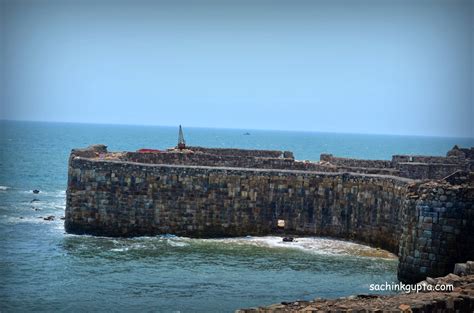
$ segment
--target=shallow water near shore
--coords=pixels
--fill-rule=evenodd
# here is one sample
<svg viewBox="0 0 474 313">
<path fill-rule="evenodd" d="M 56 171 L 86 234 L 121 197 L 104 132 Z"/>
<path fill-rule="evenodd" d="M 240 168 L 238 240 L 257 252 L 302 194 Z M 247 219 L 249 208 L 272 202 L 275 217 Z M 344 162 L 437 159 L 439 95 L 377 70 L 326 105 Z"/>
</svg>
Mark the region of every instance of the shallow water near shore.
<svg viewBox="0 0 474 313">
<path fill-rule="evenodd" d="M 158 127 L 2 122 L 1 126 L 0 149 L 2 153 L 0 163 L 0 299 L 2 312 L 35 311 L 68 311 L 87 312 L 99 309 L 114 311 L 205 312 L 232 312 L 237 308 L 271 304 L 286 301 L 319 297 L 331 298 L 369 292 L 369 284 L 396 281 L 397 259 L 390 253 L 354 243 L 326 238 L 297 238 L 297 242 L 284 243 L 277 236 L 216 239 L 195 239 L 171 236 L 127 238 L 110 238 L 64 234 L 63 221 L 59 218 L 64 216 L 67 178 L 67 162 L 70 149 L 96 143 L 108 144 L 111 150 L 134 150 L 145 147 L 162 149 L 174 145 L 177 138 L 176 128 Z M 252 131 L 250 137 L 241 130 L 185 129 L 185 137 L 191 145 L 293 150 L 297 159 L 317 160 L 321 152 L 330 152 L 336 155 L 374 159 L 389 158 L 391 154 L 404 153 L 444 155 L 455 143 L 465 146 L 474 144 L 472 139 L 357 135 Z M 43 219 L 49 216 L 55 216 L 51 222 Z M 33 189 L 39 189 L 41 193 L 33 194 Z"/>
</svg>

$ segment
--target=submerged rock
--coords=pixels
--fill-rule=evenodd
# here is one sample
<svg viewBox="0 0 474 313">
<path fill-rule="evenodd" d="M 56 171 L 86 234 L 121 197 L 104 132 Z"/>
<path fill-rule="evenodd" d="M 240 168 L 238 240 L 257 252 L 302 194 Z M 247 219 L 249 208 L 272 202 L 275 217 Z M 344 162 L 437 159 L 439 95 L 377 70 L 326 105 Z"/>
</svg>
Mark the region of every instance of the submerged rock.
<svg viewBox="0 0 474 313">
<path fill-rule="evenodd" d="M 34 188 L 33 193 L 36 194 L 40 193 L 40 191 L 36 189 L 35 190 Z"/>
</svg>

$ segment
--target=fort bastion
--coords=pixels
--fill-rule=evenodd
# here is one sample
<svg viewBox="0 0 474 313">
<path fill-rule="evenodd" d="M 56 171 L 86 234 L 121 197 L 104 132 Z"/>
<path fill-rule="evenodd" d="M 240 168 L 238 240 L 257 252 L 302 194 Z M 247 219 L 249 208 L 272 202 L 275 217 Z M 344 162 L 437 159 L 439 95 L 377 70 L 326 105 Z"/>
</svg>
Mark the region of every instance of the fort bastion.
<svg viewBox="0 0 474 313">
<path fill-rule="evenodd" d="M 455 146 L 445 157 L 394 155 L 391 160 L 361 160 L 335 157 L 329 154 L 322 154 L 319 162 L 297 161 L 290 151 L 227 149 L 182 146 L 164 151 L 108 152 L 105 145 L 96 145 L 83 149 L 73 149 L 69 161 L 65 228 L 68 233 L 110 236 L 133 236 L 167 234 L 195 237 L 219 237 L 280 234 L 299 236 L 325 236 L 353 240 L 388 250 L 399 256 L 398 276 L 402 282 L 417 282 L 428 276 L 436 277 L 448 274 L 456 263 L 474 259 L 474 148 L 466 149 Z"/>
</svg>

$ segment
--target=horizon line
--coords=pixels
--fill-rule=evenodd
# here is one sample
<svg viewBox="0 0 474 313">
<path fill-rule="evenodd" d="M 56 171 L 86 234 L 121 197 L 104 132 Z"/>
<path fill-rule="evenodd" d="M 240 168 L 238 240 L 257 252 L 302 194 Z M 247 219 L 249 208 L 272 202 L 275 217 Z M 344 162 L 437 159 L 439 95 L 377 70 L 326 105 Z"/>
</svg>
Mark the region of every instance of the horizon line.
<svg viewBox="0 0 474 313">
<path fill-rule="evenodd" d="M 260 128 L 247 128 L 225 127 L 199 126 L 185 126 L 184 124 L 171 125 L 155 124 L 146 124 L 124 123 L 89 122 L 69 121 L 34 120 L 18 119 L 7 119 L 1 118 L 0 121 L 13 122 L 49 123 L 58 124 L 72 124 L 95 125 L 125 126 L 134 126 L 157 127 L 175 127 L 177 128 L 182 125 L 184 129 L 189 128 L 212 129 L 237 130 L 250 131 L 268 131 L 291 132 L 314 133 L 334 134 L 355 135 L 395 136 L 404 137 L 418 137 L 441 138 L 448 138 L 469 139 L 474 140 L 474 137 L 464 136 L 435 135 L 417 134 L 382 133 L 345 132 L 326 131 L 318 130 L 300 130 L 282 129 Z"/>
</svg>

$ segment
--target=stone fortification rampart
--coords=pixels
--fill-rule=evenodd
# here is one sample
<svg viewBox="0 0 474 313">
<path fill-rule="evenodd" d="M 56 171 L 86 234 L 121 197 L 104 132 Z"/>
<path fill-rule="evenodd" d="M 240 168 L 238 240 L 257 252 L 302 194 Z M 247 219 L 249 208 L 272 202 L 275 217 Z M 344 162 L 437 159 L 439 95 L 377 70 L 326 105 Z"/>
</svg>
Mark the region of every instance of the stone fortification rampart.
<svg viewBox="0 0 474 313">
<path fill-rule="evenodd" d="M 406 163 L 398 163 L 397 168 L 399 172 L 399 176 L 403 177 L 407 177 L 415 179 L 441 179 L 457 171 L 469 171 L 469 167 L 467 163 L 457 164 L 428 163 L 421 163 L 410 162 Z"/>
<path fill-rule="evenodd" d="M 320 161 L 327 162 L 337 166 L 349 167 L 358 168 L 358 167 L 363 168 L 381 168 L 383 169 L 388 168 L 392 168 L 392 162 L 387 160 L 367 160 L 348 158 L 335 157 L 331 154 L 321 154 Z"/>
<path fill-rule="evenodd" d="M 387 167 L 370 167 L 371 162 L 364 164 L 369 167 L 351 166 L 347 164 L 356 165 L 359 163 L 351 162 L 344 164 L 336 164 L 321 162 L 299 161 L 293 159 L 292 157 L 288 158 L 279 157 L 241 156 L 222 154 L 217 155 L 209 153 L 197 152 L 189 149 L 185 151 L 173 150 L 149 153 L 133 152 L 127 152 L 121 153 L 115 157 L 124 161 L 152 164 L 166 164 L 185 165 L 208 166 L 230 167 L 253 168 L 269 169 L 300 170 L 326 172 L 347 172 L 373 174 L 400 176 L 398 169 Z M 364 160 L 355 160 L 358 161 L 366 161 Z"/>
<path fill-rule="evenodd" d="M 158 153 L 150 153 L 128 152 L 122 153 L 119 157 L 120 160 L 142 163 L 153 164 L 165 164 L 184 165 L 207 166 L 230 167 L 251 168 L 274 169 L 297 170 L 307 170 L 316 171 L 335 172 L 339 170 L 333 166 L 325 166 L 318 163 L 296 161 L 292 158 L 274 157 L 248 156 L 229 155 L 225 154 L 216 155 L 210 153 L 196 152 L 192 150 L 183 151 L 175 150 Z"/>
<path fill-rule="evenodd" d="M 473 169 L 473 160 L 469 159 L 469 154 L 465 154 L 461 152 L 461 154 L 454 155 L 449 151 L 447 157 L 437 156 L 421 156 L 399 155 L 394 155 L 391 160 L 366 160 L 335 157 L 330 154 L 321 154 L 320 159 L 322 164 L 327 165 L 329 164 L 338 167 L 340 172 L 343 168 L 353 172 L 372 173 L 387 174 L 415 179 L 441 179 L 457 171 L 469 171 Z"/>
<path fill-rule="evenodd" d="M 354 174 L 336 174 L 302 171 L 167 165 L 149 165 L 136 163 L 80 158 L 74 158 L 71 162 L 69 177 L 68 204 L 76 209 L 66 212 L 66 230 L 73 232 L 81 232 L 112 236 L 149 235 L 168 233 L 187 236 L 208 237 L 278 234 L 277 219 L 285 220 L 284 232 L 302 235 L 320 235 L 355 239 L 379 246 L 396 253 L 398 249 L 398 238 L 400 234 L 400 210 L 407 181 L 399 178 L 371 175 L 365 176 Z"/>
<path fill-rule="evenodd" d="M 392 155 L 392 163 L 395 167 L 399 163 L 406 163 L 411 162 L 416 163 L 439 164 L 458 164 L 466 162 L 466 157 L 456 156 L 450 156 L 446 157 L 440 156 L 434 156 L 402 155 Z"/>
<path fill-rule="evenodd" d="M 69 168 L 65 225 L 67 232 L 112 236 L 152 235 L 170 233 L 186 236 L 206 237 L 284 234 L 329 236 L 360 241 L 398 253 L 400 259 L 399 276 L 403 281 L 412 281 L 428 275 L 436 276 L 445 273 L 454 263 L 474 259 L 473 189 L 473 176 L 460 171 L 443 181 L 423 181 L 400 177 L 376 174 L 339 172 L 342 168 L 331 164 L 300 162 L 285 158 L 248 156 L 237 158 L 224 154 L 216 156 L 204 152 L 194 153 L 168 151 L 164 153 L 108 153 L 105 147 L 98 145 L 87 149 L 73 150 L 69 162 Z M 284 164 L 289 168 L 265 168 L 263 164 Z M 294 164 L 309 164 L 307 168 L 299 169 Z M 390 171 L 390 168 L 371 168 L 375 171 Z M 278 227 L 278 221 L 283 221 L 284 227 Z"/>
<path fill-rule="evenodd" d="M 253 157 L 276 158 L 289 158 L 294 159 L 293 153 L 290 151 L 268 150 L 245 149 L 227 148 L 211 148 L 196 146 L 189 146 L 186 148 L 195 152 L 201 152 L 216 155 L 228 155 L 242 157 Z"/>
</svg>

